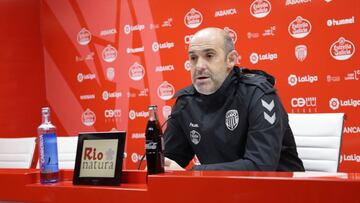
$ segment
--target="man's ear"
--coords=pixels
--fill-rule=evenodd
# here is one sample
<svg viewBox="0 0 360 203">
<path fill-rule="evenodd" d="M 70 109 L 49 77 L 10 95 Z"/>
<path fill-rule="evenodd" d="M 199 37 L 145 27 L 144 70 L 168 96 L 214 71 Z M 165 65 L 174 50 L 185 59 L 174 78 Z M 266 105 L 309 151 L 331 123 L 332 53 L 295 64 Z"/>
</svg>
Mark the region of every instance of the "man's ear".
<svg viewBox="0 0 360 203">
<path fill-rule="evenodd" d="M 226 59 L 227 67 L 231 69 L 232 68 L 236 65 L 238 56 L 238 54 L 236 50 L 234 50 L 230 52 L 227 56 L 227 61 Z"/>
</svg>

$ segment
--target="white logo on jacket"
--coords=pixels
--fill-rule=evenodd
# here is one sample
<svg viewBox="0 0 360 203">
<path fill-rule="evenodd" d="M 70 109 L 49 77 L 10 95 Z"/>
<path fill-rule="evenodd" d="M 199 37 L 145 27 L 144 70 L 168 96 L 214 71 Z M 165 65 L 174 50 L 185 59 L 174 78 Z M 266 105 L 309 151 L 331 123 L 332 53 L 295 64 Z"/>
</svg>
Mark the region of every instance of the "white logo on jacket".
<svg viewBox="0 0 360 203">
<path fill-rule="evenodd" d="M 261 99 L 262 105 L 265 109 L 266 109 L 264 112 L 264 116 L 265 120 L 269 122 L 270 124 L 274 124 L 276 119 L 276 114 L 275 112 L 270 116 L 266 111 L 267 110 L 271 115 L 271 112 L 274 108 L 275 107 L 274 100 L 270 101 L 272 102 L 267 103 L 265 100 Z"/>
<path fill-rule="evenodd" d="M 225 119 L 225 123 L 228 129 L 232 131 L 238 126 L 239 120 L 239 116 L 238 111 L 233 109 L 234 110 L 230 110 L 226 112 Z"/>
<path fill-rule="evenodd" d="M 201 138 L 201 136 L 197 131 L 193 130 L 191 131 L 190 132 L 190 138 L 192 142 L 196 145 L 200 142 Z"/>
</svg>

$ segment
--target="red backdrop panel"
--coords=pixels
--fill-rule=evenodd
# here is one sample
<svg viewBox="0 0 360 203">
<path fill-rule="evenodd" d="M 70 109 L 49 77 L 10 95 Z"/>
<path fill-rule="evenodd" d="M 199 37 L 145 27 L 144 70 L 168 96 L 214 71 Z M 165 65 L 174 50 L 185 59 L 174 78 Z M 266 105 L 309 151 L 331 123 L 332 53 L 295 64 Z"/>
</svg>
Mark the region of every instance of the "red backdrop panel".
<svg viewBox="0 0 360 203">
<path fill-rule="evenodd" d="M 28 71 L 33 77 L 17 77 L 16 80 L 25 80 L 23 84 L 32 84 L 25 93 L 34 97 L 23 97 L 16 95 L 16 101 L 21 101 L 19 113 L 26 109 L 35 107 L 31 113 L 37 116 L 42 94 L 46 96 L 46 100 L 50 105 L 54 113 L 54 121 L 60 136 L 75 135 L 82 131 L 94 131 L 125 130 L 127 134 L 125 168 L 136 168 L 140 157 L 144 152 L 144 131 L 148 115 L 146 107 L 150 104 L 158 104 L 160 119 L 163 123 L 170 112 L 174 101 L 170 99 L 176 91 L 190 84 L 187 59 L 187 46 L 194 32 L 204 27 L 215 26 L 229 30 L 239 53 L 239 65 L 255 69 L 262 69 L 274 75 L 277 79 L 276 87 L 288 112 L 300 113 L 345 112 L 346 116 L 342 146 L 340 171 L 360 171 L 360 117 L 357 112 L 360 105 L 359 81 L 360 75 L 360 57 L 356 49 L 360 39 L 358 33 L 359 25 L 356 20 L 359 16 L 360 6 L 357 0 L 342 1 L 336 0 L 303 1 L 291 0 L 206 1 L 128 0 L 118 0 L 98 1 L 93 0 L 65 1 L 42 0 L 40 11 L 40 31 L 43 44 L 43 60 L 45 72 L 45 82 L 42 78 L 42 62 L 39 58 L 39 33 L 35 31 L 28 33 L 33 27 L 27 29 L 9 25 L 20 30 L 7 37 L 15 44 L 21 43 L 25 36 L 34 39 L 31 51 L 26 50 L 26 46 L 17 46 L 23 53 L 17 52 L 12 58 L 23 57 L 32 61 L 30 67 L 39 66 Z M 36 3 L 32 3 L 30 11 L 24 9 L 21 19 L 36 24 Z M 6 119 L 6 130 L 18 129 L 16 136 L 21 134 L 19 128 L 10 126 L 23 125 L 26 119 L 14 120 L 20 115 L 11 115 L 13 119 Z M 2 95 L 17 94 L 13 91 L 17 84 L 10 77 L 5 75 L 6 84 L 12 86 L 13 90 L 1 88 Z M 26 123 L 24 132 L 33 132 L 29 129 L 41 122 L 32 116 L 31 123 Z M 10 114 L 16 104 L 5 102 L 5 115 Z M 41 87 L 42 82 L 46 87 L 46 94 Z M 34 88 L 39 87 L 40 92 L 33 93 Z M 25 29 L 27 35 L 17 33 Z M 30 17 L 23 19 L 28 12 Z M 1 51 L 2 55 L 9 52 Z"/>
<path fill-rule="evenodd" d="M 36 129 L 41 121 L 41 107 L 46 105 L 45 95 L 43 55 L 40 32 L 40 0 L 18 0 L 14 1 L 0 1 L 0 45 L 1 43 L 0 55 L 0 137 L 27 137 L 36 136 Z"/>
</svg>

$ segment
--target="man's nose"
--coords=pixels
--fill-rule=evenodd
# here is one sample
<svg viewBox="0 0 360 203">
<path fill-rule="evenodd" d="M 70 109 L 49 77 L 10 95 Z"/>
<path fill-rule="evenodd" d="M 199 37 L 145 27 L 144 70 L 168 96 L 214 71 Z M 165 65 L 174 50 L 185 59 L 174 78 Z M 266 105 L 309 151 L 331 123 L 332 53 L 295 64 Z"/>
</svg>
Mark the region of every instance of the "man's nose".
<svg viewBox="0 0 360 203">
<path fill-rule="evenodd" d="M 207 65 L 206 67 L 206 61 L 204 59 L 200 58 L 198 58 L 197 63 L 195 65 L 195 69 L 199 71 L 206 69 Z"/>
</svg>

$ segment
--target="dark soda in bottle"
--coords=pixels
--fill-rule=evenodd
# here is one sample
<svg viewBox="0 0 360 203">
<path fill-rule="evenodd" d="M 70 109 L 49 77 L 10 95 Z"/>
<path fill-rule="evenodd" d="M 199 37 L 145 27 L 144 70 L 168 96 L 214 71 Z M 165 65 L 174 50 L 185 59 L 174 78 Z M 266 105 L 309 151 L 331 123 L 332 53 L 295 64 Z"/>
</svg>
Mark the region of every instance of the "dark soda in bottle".
<svg viewBox="0 0 360 203">
<path fill-rule="evenodd" d="M 42 110 L 42 122 L 38 129 L 38 136 L 37 141 L 38 139 L 39 152 L 40 174 L 40 183 L 54 183 L 59 181 L 58 155 L 57 144 L 56 127 L 51 123 L 50 116 L 50 108 L 45 106 Z"/>
<path fill-rule="evenodd" d="M 148 174 L 152 174 L 163 173 L 164 171 L 164 146 L 163 135 L 162 131 L 157 115 L 157 106 L 155 105 L 150 105 L 149 108 L 149 117 L 146 128 L 146 135 L 145 133 L 146 141 L 145 148 L 146 152 L 147 168 Z"/>
</svg>

